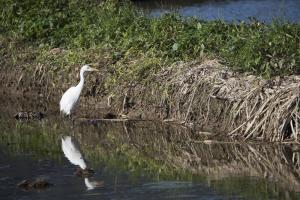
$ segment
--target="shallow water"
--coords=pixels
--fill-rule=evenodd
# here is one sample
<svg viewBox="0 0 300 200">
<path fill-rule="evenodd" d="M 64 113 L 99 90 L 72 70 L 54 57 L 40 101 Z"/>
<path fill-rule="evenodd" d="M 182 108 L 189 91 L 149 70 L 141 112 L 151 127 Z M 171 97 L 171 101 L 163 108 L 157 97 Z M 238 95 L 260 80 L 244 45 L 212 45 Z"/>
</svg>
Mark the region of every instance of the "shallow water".
<svg viewBox="0 0 300 200">
<path fill-rule="evenodd" d="M 212 20 L 219 19 L 232 22 L 243 21 L 249 21 L 249 18 L 253 17 L 260 21 L 270 23 L 275 19 L 277 20 L 298 23 L 300 22 L 300 0 L 187 0 L 189 1 L 172 0 L 152 1 L 140 0 L 135 1 L 138 6 L 143 8 L 149 11 L 152 16 L 158 16 L 164 13 L 172 11 L 176 11 L 182 15 L 188 17 L 196 17 L 202 19 L 208 20 Z"/>
<path fill-rule="evenodd" d="M 42 121 L 17 121 L 12 118 L 14 112 L 19 109 L 27 110 L 29 105 L 26 101 L 16 105 L 0 104 L 0 199 L 300 199 L 300 156 L 299 147 L 294 145 L 290 146 L 251 143 L 245 144 L 231 142 L 206 144 L 201 141 L 216 140 L 224 140 L 216 136 L 208 136 L 180 127 L 153 122 L 113 122 L 91 120 L 89 121 L 77 119 L 74 123 L 60 118 L 56 112 L 46 111 L 52 114 Z M 78 167 L 70 162 L 62 149 L 62 137 L 67 138 L 69 135 L 78 150 L 85 159 L 86 164 L 95 170 L 95 175 L 87 180 L 91 183 L 95 181 L 103 181 L 105 185 L 93 189 L 86 184 L 84 179 L 73 174 Z M 43 190 L 23 190 L 15 185 L 25 179 L 33 180 L 40 177 L 55 185 Z M 42 109 L 44 103 L 31 105 L 36 107 L 31 109 Z"/>
</svg>

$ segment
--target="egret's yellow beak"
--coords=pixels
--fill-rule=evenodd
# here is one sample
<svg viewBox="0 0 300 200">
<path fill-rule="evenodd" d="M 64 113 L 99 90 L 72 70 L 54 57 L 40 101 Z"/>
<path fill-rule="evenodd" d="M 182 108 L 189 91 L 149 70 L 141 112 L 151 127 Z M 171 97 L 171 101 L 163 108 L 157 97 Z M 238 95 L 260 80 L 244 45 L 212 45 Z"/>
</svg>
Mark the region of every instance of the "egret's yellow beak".
<svg viewBox="0 0 300 200">
<path fill-rule="evenodd" d="M 94 68 L 96 65 L 95 63 L 90 63 L 88 64 L 90 67 L 89 71 L 100 71 L 98 69 Z"/>
<path fill-rule="evenodd" d="M 90 71 L 100 71 L 98 69 L 94 68 L 93 69 L 91 66 Z"/>
</svg>

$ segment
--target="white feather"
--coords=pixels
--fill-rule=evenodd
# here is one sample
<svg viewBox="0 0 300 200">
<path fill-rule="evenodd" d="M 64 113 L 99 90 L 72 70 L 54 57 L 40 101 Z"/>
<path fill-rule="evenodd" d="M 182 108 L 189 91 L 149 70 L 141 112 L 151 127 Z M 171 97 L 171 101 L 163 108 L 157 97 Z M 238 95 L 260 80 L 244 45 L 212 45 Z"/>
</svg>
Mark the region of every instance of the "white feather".
<svg viewBox="0 0 300 200">
<path fill-rule="evenodd" d="M 68 89 L 63 95 L 60 101 L 60 111 L 66 114 L 67 115 L 71 115 L 79 101 L 80 95 L 81 92 L 84 84 L 84 76 L 85 72 L 90 71 L 99 71 L 96 69 L 92 68 L 87 65 L 85 65 L 81 68 L 80 73 L 80 81 L 76 87 L 74 86 Z"/>
<path fill-rule="evenodd" d="M 64 93 L 60 101 L 60 111 L 65 113 L 65 114 L 69 115 L 73 112 L 76 107 L 77 103 L 78 105 L 81 90 L 76 89 L 76 87 L 71 87 Z"/>
<path fill-rule="evenodd" d="M 65 136 L 67 137 L 62 138 L 64 137 L 61 138 L 62 142 L 62 149 L 65 155 L 65 156 L 72 164 L 80 166 L 82 169 L 86 169 L 87 166 L 85 161 L 81 153 L 79 148 L 75 143 L 70 136 Z"/>
</svg>

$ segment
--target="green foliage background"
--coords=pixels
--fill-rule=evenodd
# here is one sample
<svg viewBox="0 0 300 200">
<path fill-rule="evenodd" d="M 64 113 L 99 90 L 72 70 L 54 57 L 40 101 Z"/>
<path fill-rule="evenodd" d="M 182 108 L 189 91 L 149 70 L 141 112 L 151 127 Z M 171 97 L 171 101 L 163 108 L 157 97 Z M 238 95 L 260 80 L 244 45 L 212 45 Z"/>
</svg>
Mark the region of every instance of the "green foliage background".
<svg viewBox="0 0 300 200">
<path fill-rule="evenodd" d="M 109 49 L 112 57 L 117 59 L 137 57 L 141 55 L 148 58 L 163 60 L 163 64 L 159 64 L 158 68 L 165 64 L 169 64 L 176 61 L 187 61 L 202 58 L 217 58 L 227 65 L 240 71 L 246 71 L 262 75 L 267 78 L 276 75 L 300 74 L 300 25 L 274 21 L 272 24 L 265 24 L 255 21 L 249 23 L 231 24 L 220 21 L 204 21 L 192 18 L 184 18 L 175 13 L 167 14 L 158 18 L 151 18 L 145 15 L 143 11 L 136 8 L 130 1 L 112 0 L 103 1 L 97 0 L 84 1 L 78 0 L 0 0 L 1 15 L 0 20 L 0 34 L 8 37 L 40 47 L 61 47 L 69 49 L 85 49 L 94 48 Z"/>
</svg>

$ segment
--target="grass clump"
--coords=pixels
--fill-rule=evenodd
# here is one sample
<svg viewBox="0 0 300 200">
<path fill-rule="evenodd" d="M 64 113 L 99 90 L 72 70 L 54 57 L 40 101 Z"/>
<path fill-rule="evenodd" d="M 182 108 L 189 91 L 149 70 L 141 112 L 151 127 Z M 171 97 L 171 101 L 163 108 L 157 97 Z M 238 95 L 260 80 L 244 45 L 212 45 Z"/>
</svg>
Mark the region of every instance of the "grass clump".
<svg viewBox="0 0 300 200">
<path fill-rule="evenodd" d="M 23 42 L 28 42 L 39 47 L 44 46 L 51 48 L 56 47 L 62 47 L 68 49 L 87 49 L 92 48 L 109 49 L 112 58 L 117 60 L 141 57 L 153 58 L 165 61 L 160 66 L 178 61 L 187 61 L 205 57 L 217 57 L 227 65 L 241 71 L 250 72 L 268 77 L 278 75 L 300 74 L 300 24 L 279 23 L 265 24 L 254 21 L 250 23 L 230 24 L 220 21 L 203 21 L 191 18 L 187 19 L 175 14 L 167 14 L 158 18 L 149 18 L 129 1 L 112 0 L 102 1 L 92 0 L 88 1 L 72 0 L 53 1 L 16 0 L 1 1 L 0 5 L 2 12 L 0 18 L 1 34 Z"/>
</svg>

